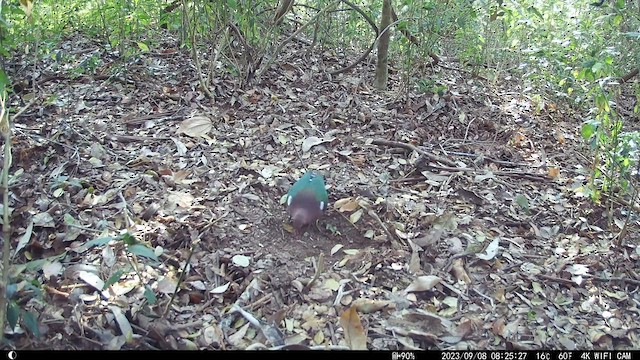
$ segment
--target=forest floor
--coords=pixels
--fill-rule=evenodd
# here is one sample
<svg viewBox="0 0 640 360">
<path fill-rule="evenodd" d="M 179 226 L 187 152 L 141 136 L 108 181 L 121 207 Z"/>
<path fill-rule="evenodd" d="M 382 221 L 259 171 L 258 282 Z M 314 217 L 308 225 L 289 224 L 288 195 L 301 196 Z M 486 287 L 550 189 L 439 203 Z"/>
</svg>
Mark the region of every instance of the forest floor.
<svg viewBox="0 0 640 360">
<path fill-rule="evenodd" d="M 256 349 L 263 348 L 444 349 L 640 349 L 640 245 L 637 222 L 632 221 L 622 247 L 614 246 L 625 214 L 614 208 L 612 228 L 606 210 L 592 203 L 586 191 L 592 161 L 579 131 L 584 117 L 549 103 L 539 111 L 516 79 L 484 80 L 448 64 L 425 69 L 425 77 L 441 88 L 441 94 L 401 90 L 400 72 L 391 65 L 390 92 L 372 89 L 373 64 L 364 64 L 330 79 L 325 73 L 350 63 L 328 52 L 308 55 L 303 45 L 291 46 L 255 84 L 242 88 L 232 77 L 213 79 L 214 102 L 203 95 L 190 54 L 171 40 L 130 60 L 125 67 L 95 42 L 79 36 L 59 44 L 59 55 L 31 65 L 27 56 L 9 65 L 11 76 L 34 80 L 10 98 L 12 110 L 34 101 L 15 121 L 11 194 L 16 296 L 19 307 L 38 315 L 40 337 L 19 325 L 7 335 L 18 349 Z M 303 235 L 292 232 L 282 197 L 306 168 L 323 173 L 331 201 L 326 215 Z M 125 246 L 126 231 L 145 246 Z M 39 294 L 28 283 L 41 283 Z M 179 277 L 188 262 L 186 277 Z"/>
</svg>

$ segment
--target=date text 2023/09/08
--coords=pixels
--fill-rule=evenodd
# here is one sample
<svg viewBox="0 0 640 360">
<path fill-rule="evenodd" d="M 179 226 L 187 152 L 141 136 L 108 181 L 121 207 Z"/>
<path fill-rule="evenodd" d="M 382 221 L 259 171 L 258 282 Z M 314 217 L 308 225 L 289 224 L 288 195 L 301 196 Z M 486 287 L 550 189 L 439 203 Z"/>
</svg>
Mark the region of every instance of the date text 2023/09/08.
<svg viewBox="0 0 640 360">
<path fill-rule="evenodd" d="M 428 352 L 399 351 L 392 355 L 392 360 L 418 360 L 421 358 L 434 358 L 442 360 L 640 360 L 640 351 L 635 350 L 597 351 L 581 351 L 577 350 L 569 351 L 554 350 L 516 351 L 511 351 L 498 350 L 494 351 L 440 351 Z"/>
</svg>

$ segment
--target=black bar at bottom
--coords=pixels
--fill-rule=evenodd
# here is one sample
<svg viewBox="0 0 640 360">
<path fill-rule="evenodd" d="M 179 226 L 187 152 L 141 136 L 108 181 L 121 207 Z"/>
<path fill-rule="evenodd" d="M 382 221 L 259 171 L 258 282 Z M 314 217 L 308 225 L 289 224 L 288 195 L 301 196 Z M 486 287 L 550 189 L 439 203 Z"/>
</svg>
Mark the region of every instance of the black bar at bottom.
<svg viewBox="0 0 640 360">
<path fill-rule="evenodd" d="M 368 360 L 425 360 L 429 359 L 442 360 L 640 360 L 640 350 L 590 350 L 586 351 L 576 350 L 572 351 L 552 350 L 533 350 L 521 351 L 517 350 L 507 351 L 501 350 L 439 351 L 401 351 L 397 350 L 371 351 L 346 351 L 332 350 L 330 360 L 351 359 L 361 356 L 366 356 Z M 118 357 L 118 360 L 125 360 L 129 357 L 136 360 L 140 360 L 140 353 L 166 353 L 178 357 L 189 356 L 189 360 L 200 358 L 211 360 L 212 354 L 218 360 L 223 358 L 238 359 L 238 356 L 262 356 L 272 353 L 276 353 L 279 359 L 298 359 L 302 356 L 309 359 L 317 356 L 322 359 L 326 359 L 326 351 L 321 350 L 305 351 L 289 351 L 285 350 L 273 351 L 269 350 L 257 351 L 145 351 L 128 350 L 120 351 L 88 351 L 4 350 L 0 352 L 1 360 L 15 360 L 30 359 L 43 360 L 43 355 L 52 354 L 69 359 L 77 358 L 85 360 L 87 353 L 93 353 L 106 352 Z"/>
</svg>

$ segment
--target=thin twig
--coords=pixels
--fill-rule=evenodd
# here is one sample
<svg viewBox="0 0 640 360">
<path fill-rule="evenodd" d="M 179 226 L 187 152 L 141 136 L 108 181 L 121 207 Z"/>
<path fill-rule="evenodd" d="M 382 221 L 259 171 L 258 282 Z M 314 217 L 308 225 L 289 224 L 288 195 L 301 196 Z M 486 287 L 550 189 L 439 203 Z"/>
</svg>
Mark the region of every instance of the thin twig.
<svg viewBox="0 0 640 360">
<path fill-rule="evenodd" d="M 392 147 L 402 148 L 406 149 L 410 151 L 414 151 L 434 161 L 442 163 L 455 168 L 456 164 L 453 161 L 427 152 L 413 145 L 399 142 L 380 139 L 372 140 L 372 144 L 377 145 Z"/>
<path fill-rule="evenodd" d="M 15 114 L 12 116 L 13 120 L 19 116 L 24 112 L 32 105 L 33 105 L 38 98 L 39 97 L 34 97 L 31 101 L 22 108 Z M 2 107 L 3 107 L 4 110 L 4 104 Z"/>
<path fill-rule="evenodd" d="M 180 288 L 182 282 L 186 275 L 187 269 L 190 263 L 190 261 L 195 249 L 201 240 L 198 238 L 193 240 L 188 257 L 183 268 L 181 272 L 174 291 L 161 317 L 162 319 L 166 319 L 169 310 Z"/>
<path fill-rule="evenodd" d="M 308 284 L 304 287 L 302 291 L 303 293 L 309 290 L 315 282 L 320 276 L 324 271 L 324 254 L 322 251 L 319 255 L 318 260 L 316 264 L 316 270 L 314 276 Z"/>
<path fill-rule="evenodd" d="M 369 209 L 367 213 L 370 216 L 378 223 L 385 233 L 389 239 L 390 242 L 395 245 L 399 248 L 402 248 L 402 244 L 397 239 L 387 228 L 383 222 L 373 210 Z M 404 245 L 409 245 L 405 243 Z"/>
<path fill-rule="evenodd" d="M 525 172 L 517 171 L 492 171 L 494 175 L 511 177 L 516 178 L 522 178 L 534 181 L 549 181 L 553 179 L 546 175 Z M 450 167 L 430 165 L 429 167 L 434 169 L 446 171 L 457 172 L 468 172 L 483 173 L 487 174 L 487 171 L 481 171 L 471 168 L 464 168 Z"/>
</svg>

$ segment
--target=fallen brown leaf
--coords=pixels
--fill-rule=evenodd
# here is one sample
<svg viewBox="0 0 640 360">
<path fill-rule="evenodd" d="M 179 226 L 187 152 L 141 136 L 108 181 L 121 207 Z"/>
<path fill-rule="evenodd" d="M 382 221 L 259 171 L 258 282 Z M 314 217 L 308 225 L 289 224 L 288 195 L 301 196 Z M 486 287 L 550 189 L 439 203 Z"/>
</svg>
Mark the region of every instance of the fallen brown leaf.
<svg viewBox="0 0 640 360">
<path fill-rule="evenodd" d="M 343 328 L 347 344 L 351 350 L 367 350 L 367 337 L 366 335 L 355 306 L 351 306 L 348 310 L 344 311 L 340 317 L 340 324 Z"/>
<path fill-rule="evenodd" d="M 430 290 L 442 281 L 442 279 L 436 276 L 430 275 L 426 275 L 424 276 L 420 276 L 415 279 L 405 290 L 405 292 L 417 292 Z"/>
<path fill-rule="evenodd" d="M 469 276 L 464 268 L 464 263 L 462 259 L 457 259 L 453 261 L 453 262 L 451 271 L 457 280 L 465 282 L 466 284 L 470 284 L 471 280 Z"/>
<path fill-rule="evenodd" d="M 365 313 L 370 313 L 378 311 L 389 307 L 393 307 L 395 305 L 391 301 L 383 300 L 376 300 L 360 298 L 354 301 L 352 305 L 354 307 L 360 312 Z"/>
</svg>

